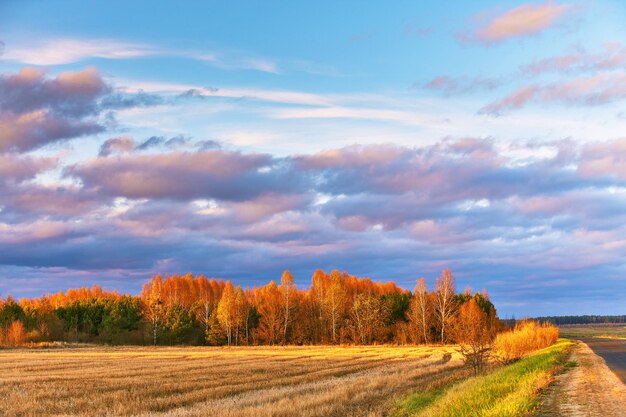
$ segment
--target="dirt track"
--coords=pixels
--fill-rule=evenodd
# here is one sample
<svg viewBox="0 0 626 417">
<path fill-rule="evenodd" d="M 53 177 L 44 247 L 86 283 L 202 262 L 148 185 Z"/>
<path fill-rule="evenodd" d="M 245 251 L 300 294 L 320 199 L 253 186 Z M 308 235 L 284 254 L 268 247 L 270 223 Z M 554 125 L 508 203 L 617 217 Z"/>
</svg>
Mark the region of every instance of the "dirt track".
<svg viewBox="0 0 626 417">
<path fill-rule="evenodd" d="M 589 346 L 579 341 L 574 348 L 569 360 L 577 363 L 576 367 L 557 377 L 555 382 L 545 395 L 545 403 L 536 415 L 543 417 L 624 417 L 626 413 L 626 387 L 620 380 L 607 366 L 602 358 L 595 354 Z"/>
<path fill-rule="evenodd" d="M 625 385 L 626 383 L 626 340 L 590 338 L 588 339 L 580 339 L 584 342 L 598 355 L 602 357 L 608 366 Z M 626 409 L 624 413 L 626 416 Z"/>
</svg>

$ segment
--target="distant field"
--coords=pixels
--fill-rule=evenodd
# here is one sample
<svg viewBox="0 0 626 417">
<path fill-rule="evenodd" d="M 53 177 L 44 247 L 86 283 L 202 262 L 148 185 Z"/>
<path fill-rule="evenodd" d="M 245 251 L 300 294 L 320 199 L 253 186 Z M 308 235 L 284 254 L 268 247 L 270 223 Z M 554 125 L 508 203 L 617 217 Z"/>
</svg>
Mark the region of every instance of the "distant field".
<svg viewBox="0 0 626 417">
<path fill-rule="evenodd" d="M 112 348 L 93 347 L 58 349 L 26 349 L 0 350 L 0 416 L 107 415 L 173 416 L 385 416 L 396 401 L 411 392 L 434 389 L 469 375 L 454 347 L 395 347 L 351 347 L 147 348 L 134 347 Z"/>
<path fill-rule="evenodd" d="M 606 324 L 602 325 L 559 325 L 561 336 L 570 338 L 585 337 L 591 337 L 614 338 L 626 339 L 626 324 Z"/>
</svg>

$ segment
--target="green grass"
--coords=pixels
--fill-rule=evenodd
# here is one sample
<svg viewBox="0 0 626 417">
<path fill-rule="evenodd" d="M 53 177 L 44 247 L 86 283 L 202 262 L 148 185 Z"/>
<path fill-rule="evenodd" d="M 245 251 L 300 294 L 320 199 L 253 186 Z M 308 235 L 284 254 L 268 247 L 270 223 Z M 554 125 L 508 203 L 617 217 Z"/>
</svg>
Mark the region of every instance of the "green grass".
<svg viewBox="0 0 626 417">
<path fill-rule="evenodd" d="M 507 417 L 520 416 L 530 411 L 538 405 L 538 393 L 549 384 L 553 375 L 557 370 L 567 349 L 573 342 L 561 339 L 555 345 L 537 352 L 513 364 L 498 369 L 488 374 L 471 378 L 447 387 L 413 394 L 397 404 L 397 408 L 394 416 L 443 417 Z"/>
<path fill-rule="evenodd" d="M 437 389 L 432 389 L 418 394 L 414 394 L 401 401 L 398 405 L 398 410 L 393 416 L 410 416 L 430 405 L 436 400 L 440 398 L 447 390 L 443 388 L 439 388 Z"/>
</svg>

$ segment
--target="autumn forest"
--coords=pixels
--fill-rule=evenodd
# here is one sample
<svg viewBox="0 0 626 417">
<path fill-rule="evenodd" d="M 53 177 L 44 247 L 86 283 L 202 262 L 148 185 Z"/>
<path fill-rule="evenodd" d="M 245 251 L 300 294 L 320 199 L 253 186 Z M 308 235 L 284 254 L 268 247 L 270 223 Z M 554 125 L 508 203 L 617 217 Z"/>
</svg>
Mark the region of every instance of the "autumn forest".
<svg viewBox="0 0 626 417">
<path fill-rule="evenodd" d="M 0 341 L 6 345 L 53 341 L 148 345 L 295 345 L 318 344 L 415 344 L 439 342 L 450 343 L 462 341 L 477 327 L 483 330 L 486 338 L 493 338 L 499 327 L 496 311 L 486 292 L 472 294 L 470 289 L 457 293 L 453 273 L 446 268 L 430 290 L 424 278 L 418 279 L 413 292 L 400 288 L 394 282 L 380 283 L 334 270 L 329 273 L 319 270 L 314 272 L 309 290 L 297 288 L 292 274 L 285 270 L 279 282 L 271 281 L 265 286 L 245 289 L 231 282 L 192 275 L 155 276 L 144 285 L 141 295 L 134 296 L 105 291 L 100 287 L 72 289 L 38 298 L 15 300 L 9 296 L 0 300 Z"/>
</svg>

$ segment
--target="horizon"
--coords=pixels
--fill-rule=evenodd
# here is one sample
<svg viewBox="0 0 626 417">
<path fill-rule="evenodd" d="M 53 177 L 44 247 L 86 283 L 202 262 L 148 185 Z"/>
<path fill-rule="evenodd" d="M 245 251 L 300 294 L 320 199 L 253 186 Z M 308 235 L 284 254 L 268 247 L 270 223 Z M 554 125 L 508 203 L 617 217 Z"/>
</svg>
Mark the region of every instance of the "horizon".
<svg viewBox="0 0 626 417">
<path fill-rule="evenodd" d="M 261 286 L 289 269 L 300 288 L 308 288 L 314 270 L 337 270 L 412 290 L 416 279 L 425 276 L 430 289 L 445 267 L 453 272 L 460 293 L 468 285 L 476 291 L 487 290 L 501 317 L 626 314 L 626 138 L 620 133 L 626 126 L 626 5 L 616 1 L 593 2 L 555 1 L 456 2 L 454 6 L 403 1 L 380 5 L 356 2 L 301 4 L 258 2 L 162 4 L 158 8 L 146 1 L 93 4 L 68 0 L 40 2 L 6 2 L 0 6 L 0 295 L 22 298 L 95 285 L 135 296 L 153 275 L 187 274 L 221 277 L 243 287 Z"/>
</svg>

